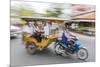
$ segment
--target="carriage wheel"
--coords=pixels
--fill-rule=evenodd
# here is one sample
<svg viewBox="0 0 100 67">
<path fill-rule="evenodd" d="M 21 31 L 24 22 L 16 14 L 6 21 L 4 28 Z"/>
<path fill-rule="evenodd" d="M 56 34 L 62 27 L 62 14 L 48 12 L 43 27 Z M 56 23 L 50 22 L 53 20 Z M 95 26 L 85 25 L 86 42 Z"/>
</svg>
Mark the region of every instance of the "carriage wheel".
<svg viewBox="0 0 100 67">
<path fill-rule="evenodd" d="M 35 54 L 36 50 L 36 47 L 33 43 L 32 45 L 28 45 L 28 47 L 26 48 L 29 53 L 31 54 Z"/>
</svg>

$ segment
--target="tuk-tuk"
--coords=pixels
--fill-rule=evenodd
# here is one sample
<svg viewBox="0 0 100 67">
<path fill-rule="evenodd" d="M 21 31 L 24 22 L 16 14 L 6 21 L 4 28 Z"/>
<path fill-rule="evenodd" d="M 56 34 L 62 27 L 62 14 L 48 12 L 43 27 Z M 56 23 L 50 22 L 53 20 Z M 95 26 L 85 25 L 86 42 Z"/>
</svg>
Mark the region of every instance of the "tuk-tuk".
<svg viewBox="0 0 100 67">
<path fill-rule="evenodd" d="M 41 42 L 38 42 L 36 38 L 32 37 L 30 37 L 27 33 L 23 33 L 22 35 L 22 39 L 25 45 L 28 52 L 32 54 L 36 53 L 38 51 L 42 51 L 48 47 L 51 43 L 56 41 L 58 37 L 57 33 L 53 33 L 49 35 L 48 34 L 48 38 L 42 38 Z M 55 23 L 63 23 L 64 21 L 64 19 L 51 18 L 47 18 L 41 17 L 42 18 L 37 17 L 39 18 L 35 17 L 30 17 L 32 18 L 28 17 L 23 17 L 20 19 L 27 21 L 35 21 L 39 20 L 44 21 L 51 21 Z M 42 31 L 41 35 L 43 33 Z"/>
</svg>

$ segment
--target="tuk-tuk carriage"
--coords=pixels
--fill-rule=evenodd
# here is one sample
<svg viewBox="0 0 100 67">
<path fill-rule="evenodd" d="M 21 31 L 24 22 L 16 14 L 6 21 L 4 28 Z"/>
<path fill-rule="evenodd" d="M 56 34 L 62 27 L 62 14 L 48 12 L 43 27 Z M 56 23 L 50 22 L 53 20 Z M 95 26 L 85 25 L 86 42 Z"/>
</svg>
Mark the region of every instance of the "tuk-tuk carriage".
<svg viewBox="0 0 100 67">
<path fill-rule="evenodd" d="M 36 38 L 32 37 L 29 37 L 31 36 L 26 33 L 22 33 L 22 40 L 24 43 L 28 52 L 32 54 L 36 53 L 38 51 L 42 51 L 48 47 L 51 43 L 56 41 L 58 37 L 57 33 L 53 33 L 49 35 L 48 34 L 48 38 L 42 38 L 42 39 L 39 43 Z M 24 17 L 20 19 L 27 21 L 25 22 L 30 21 L 35 21 L 39 20 L 44 21 L 51 21 L 55 23 L 56 22 L 60 23 L 64 22 L 64 19 L 50 18 L 42 18 L 44 17 L 38 18 L 40 17 L 36 18 L 38 17 L 32 18 L 33 17 L 29 18 L 31 17 Z M 42 36 L 43 32 L 42 32 L 38 32 L 41 33 Z M 38 34 L 38 33 L 37 32 L 37 34 Z"/>
</svg>

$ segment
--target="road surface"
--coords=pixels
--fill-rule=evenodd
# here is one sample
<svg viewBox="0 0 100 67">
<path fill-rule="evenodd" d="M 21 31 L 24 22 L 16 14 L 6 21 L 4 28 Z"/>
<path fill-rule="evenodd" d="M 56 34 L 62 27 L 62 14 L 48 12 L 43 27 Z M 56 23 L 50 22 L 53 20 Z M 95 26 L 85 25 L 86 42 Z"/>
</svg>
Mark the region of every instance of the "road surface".
<svg viewBox="0 0 100 67">
<path fill-rule="evenodd" d="M 78 60 L 76 56 L 71 56 L 65 57 L 61 56 L 57 56 L 54 51 L 54 46 L 52 43 L 49 47 L 48 45 L 48 49 L 42 52 L 40 52 L 34 55 L 31 55 L 28 53 L 27 52 L 25 49 L 25 47 L 20 38 L 12 39 L 11 42 L 11 66 L 16 66 L 14 67 L 23 66 L 40 65 L 49 64 L 54 64 L 69 63 L 73 63 L 88 62 L 94 62 L 95 60 L 95 37 L 91 37 L 87 36 L 74 33 L 72 34 L 75 34 L 77 36 L 83 45 L 84 46 L 88 49 L 89 55 L 88 59 L 85 61 Z"/>
</svg>

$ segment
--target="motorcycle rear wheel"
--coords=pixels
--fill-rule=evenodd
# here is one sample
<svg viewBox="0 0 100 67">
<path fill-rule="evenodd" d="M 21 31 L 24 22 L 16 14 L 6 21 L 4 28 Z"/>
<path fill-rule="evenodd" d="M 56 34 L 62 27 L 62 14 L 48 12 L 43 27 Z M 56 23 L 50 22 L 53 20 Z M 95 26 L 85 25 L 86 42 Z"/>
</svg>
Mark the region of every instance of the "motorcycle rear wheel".
<svg viewBox="0 0 100 67">
<path fill-rule="evenodd" d="M 57 55 L 64 56 L 68 56 L 68 53 L 67 55 L 66 51 L 63 46 L 59 45 L 56 45 L 55 48 L 55 52 Z"/>
</svg>

